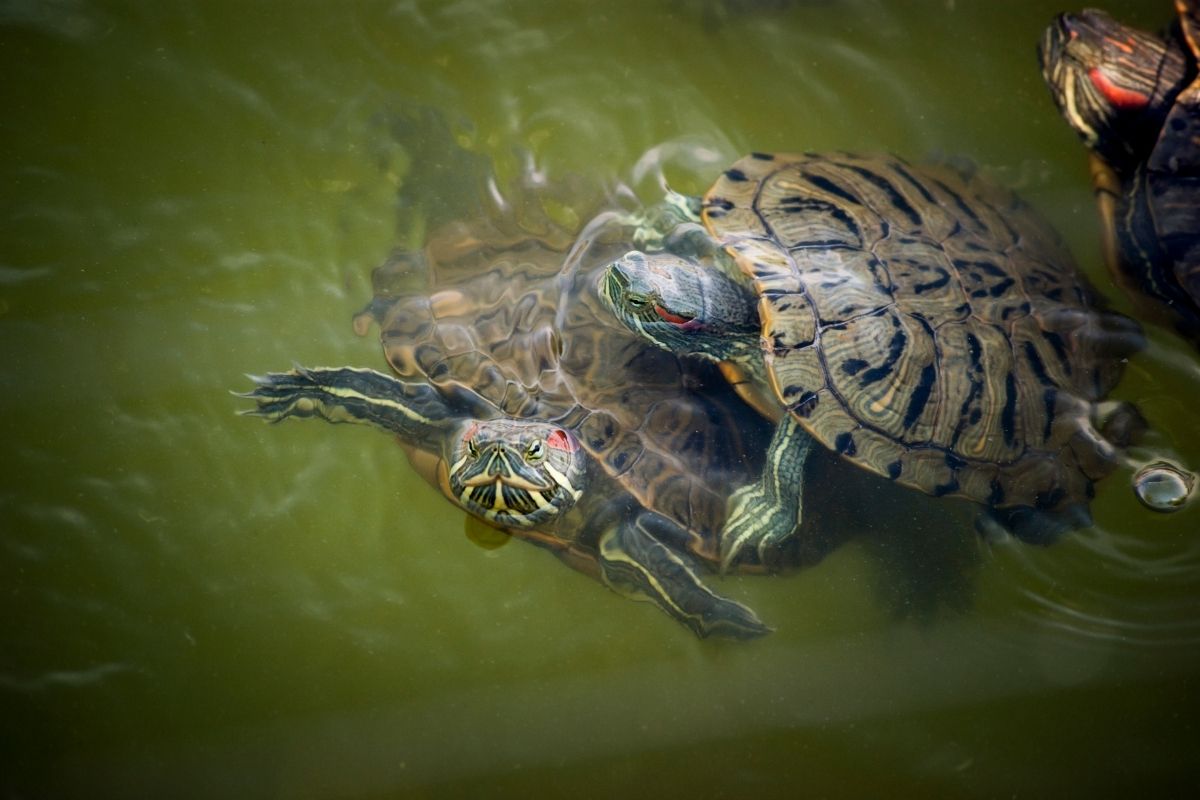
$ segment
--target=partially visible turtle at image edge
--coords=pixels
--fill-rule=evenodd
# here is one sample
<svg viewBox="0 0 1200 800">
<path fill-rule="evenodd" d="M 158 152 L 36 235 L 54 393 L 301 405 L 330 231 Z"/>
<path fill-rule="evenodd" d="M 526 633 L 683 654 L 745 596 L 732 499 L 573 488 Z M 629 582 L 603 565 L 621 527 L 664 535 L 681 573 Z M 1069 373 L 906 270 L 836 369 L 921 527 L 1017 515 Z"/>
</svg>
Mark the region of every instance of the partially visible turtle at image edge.
<svg viewBox="0 0 1200 800">
<path fill-rule="evenodd" d="M 757 637 L 770 631 L 750 609 L 707 588 L 696 568 L 717 563 L 716 533 L 723 521 L 728 491 L 753 479 L 768 437 L 764 424 L 713 374 L 711 388 L 697 391 L 676 358 L 633 337 L 605 312 L 595 296 L 595 272 L 628 246 L 584 254 L 595 268 L 562 269 L 567 252 L 545 238 L 479 224 L 449 226 L 419 254 L 402 254 L 375 272 L 375 300 L 355 321 L 359 334 L 377 321 L 388 360 L 400 377 L 354 368 L 301 368 L 256 378 L 254 414 L 276 421 L 289 417 L 320 417 L 332 422 L 363 422 L 397 435 L 418 472 L 455 504 L 491 525 L 551 550 L 566 563 L 627 596 L 651 601 L 699 636 Z M 424 295 L 411 290 L 413 274 L 426 272 L 434 291 Z"/>
<path fill-rule="evenodd" d="M 943 166 L 916 167 L 891 156 L 754 154 L 743 158 L 722 174 L 698 205 L 700 230 L 682 202 L 677 232 L 649 231 L 642 240 L 665 242 L 665 252 L 630 252 L 611 265 L 602 290 L 615 315 L 633 330 L 664 349 L 717 362 L 751 404 L 778 423 L 760 482 L 735 492 L 721 537 L 724 564 L 787 539 L 801 511 L 801 470 L 812 440 L 859 466 L 923 493 L 967 497 L 986 508 L 985 520 L 1030 541 L 1048 541 L 1063 530 L 1088 524 L 1093 483 L 1114 469 L 1133 410 L 1122 405 L 1102 423 L 1099 403 L 1120 379 L 1123 359 L 1143 343 L 1136 324 L 1101 308 L 1054 232 L 1010 192 Z"/>
<path fill-rule="evenodd" d="M 1200 80 L 1197 76 L 1200 1 L 1176 0 L 1177 22 L 1163 38 L 1121 24 L 1102 11 L 1092 10 L 1060 15 L 1045 31 L 1038 52 L 1042 73 L 1061 114 L 1091 151 L 1091 171 L 1104 231 L 1104 253 L 1115 279 L 1148 316 L 1169 324 L 1200 346 Z"/>
</svg>

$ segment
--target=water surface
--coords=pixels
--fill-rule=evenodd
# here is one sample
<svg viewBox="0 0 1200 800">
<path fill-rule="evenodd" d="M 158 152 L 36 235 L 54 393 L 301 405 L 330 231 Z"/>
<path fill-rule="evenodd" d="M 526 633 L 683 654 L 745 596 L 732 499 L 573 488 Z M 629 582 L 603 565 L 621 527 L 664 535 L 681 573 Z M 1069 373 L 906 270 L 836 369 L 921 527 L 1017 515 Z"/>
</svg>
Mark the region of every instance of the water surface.
<svg viewBox="0 0 1200 800">
<path fill-rule="evenodd" d="M 411 474 L 388 436 L 309 423 L 270 428 L 235 415 L 244 374 L 305 364 L 384 366 L 376 340 L 354 336 L 349 320 L 370 296 L 369 273 L 397 243 L 416 247 L 437 225 L 478 208 L 481 176 L 629 189 L 648 202 L 668 183 L 693 192 L 746 150 L 838 149 L 968 157 L 1022 193 L 1063 232 L 1084 270 L 1108 292 L 1082 150 L 1054 112 L 1035 65 L 1034 43 L 1059 2 L 829 2 L 427 3 L 13 2 L 0 5 L 3 198 L 0 205 L 0 425 L 5 467 L 0 493 L 0 582 L 8 596 L 0 637 L 0 785 L 9 796 L 199 796 L 372 797 L 487 792 L 493 796 L 605 794 L 912 796 L 1113 795 L 1196 784 L 1200 738 L 1195 720 L 1200 663 L 1200 511 L 1155 517 L 1136 504 L 1124 469 L 1099 485 L 1094 526 L 1048 549 L 981 540 L 939 505 L 881 515 L 880 527 L 799 576 L 722 579 L 721 590 L 753 606 L 778 632 L 754 645 L 698 641 L 651 607 L 627 602 L 526 546 L 480 549 L 465 536 L 462 516 Z M 1170 334 L 1151 330 L 1151 347 L 1132 361 L 1117 395 L 1137 403 L 1156 430 L 1136 460 L 1164 450 L 1200 466 L 1198 357 Z M 1117 16 L 1153 29 L 1167 19 L 1168 3 L 1108 3 Z M 830 484 L 829 504 L 861 503 L 861 496 Z"/>
</svg>

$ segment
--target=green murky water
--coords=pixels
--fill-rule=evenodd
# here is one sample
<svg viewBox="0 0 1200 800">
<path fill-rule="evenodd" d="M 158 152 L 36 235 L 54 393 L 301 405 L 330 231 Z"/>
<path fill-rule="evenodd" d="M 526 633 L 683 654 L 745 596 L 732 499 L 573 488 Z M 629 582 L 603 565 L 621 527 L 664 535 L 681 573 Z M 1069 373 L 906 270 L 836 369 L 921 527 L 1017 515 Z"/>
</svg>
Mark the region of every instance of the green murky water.
<svg viewBox="0 0 1200 800">
<path fill-rule="evenodd" d="M 0 168 L 0 439 L 5 443 L 0 501 L 0 704 L 0 785 L 6 797 L 190 796 L 368 797 L 453 795 L 930 796 L 1120 795 L 1196 785 L 1200 769 L 1200 510 L 1153 517 L 1136 505 L 1124 471 L 1100 485 L 1095 526 L 1049 549 L 977 542 L 972 533 L 896 512 L 871 543 L 851 543 L 803 574 L 720 582 L 779 630 L 756 644 L 701 643 L 648 606 L 626 602 L 525 545 L 482 550 L 464 536 L 462 517 L 412 474 L 387 436 L 314 424 L 270 428 L 235 416 L 244 373 L 304 364 L 384 365 L 375 340 L 353 336 L 349 320 L 369 296 L 369 272 L 396 243 L 418 244 L 433 226 L 475 207 L 480 173 L 626 182 L 652 200 L 660 166 L 676 188 L 697 191 L 720 166 L 748 149 L 843 149 L 966 155 L 1020 190 L 1062 230 L 1086 270 L 1105 288 L 1083 155 L 1047 99 L 1033 57 L 1034 41 L 1060 1 L 555 3 L 116 3 L 0 2 Z M 1150 443 L 1200 465 L 1200 366 L 1193 351 L 1158 331 L 1119 389 L 1158 429 Z M 1108 3 L 1120 17 L 1153 28 L 1166 19 L 1168 3 Z M 944 589 L 903 585 L 904 564 L 923 564 Z"/>
</svg>

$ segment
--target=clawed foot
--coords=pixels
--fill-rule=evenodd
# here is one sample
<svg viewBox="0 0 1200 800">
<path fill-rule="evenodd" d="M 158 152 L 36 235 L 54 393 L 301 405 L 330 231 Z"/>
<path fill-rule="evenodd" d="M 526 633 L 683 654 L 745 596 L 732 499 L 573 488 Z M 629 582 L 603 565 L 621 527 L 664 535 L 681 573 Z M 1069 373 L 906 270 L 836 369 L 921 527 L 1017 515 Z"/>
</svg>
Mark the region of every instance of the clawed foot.
<svg viewBox="0 0 1200 800">
<path fill-rule="evenodd" d="M 758 563 L 765 564 L 770 560 L 770 551 L 778 547 L 793 535 L 799 527 L 799 502 L 781 502 L 760 484 L 753 484 L 736 491 L 729 499 L 727 520 L 720 534 L 721 571 L 726 572 L 736 563 L 746 548 L 751 548 L 757 555 Z"/>
<path fill-rule="evenodd" d="M 706 607 L 691 623 L 684 621 L 698 637 L 714 636 L 747 640 L 757 638 L 771 633 L 773 629 L 763 623 L 751 609 L 738 602 L 715 594 Z"/>
<path fill-rule="evenodd" d="M 630 240 L 637 250 L 647 252 L 674 251 L 678 247 L 689 250 L 698 247 L 693 242 L 710 242 L 710 238 L 700 224 L 698 199 L 669 191 L 664 201 L 644 208 L 629 214 L 623 222 L 630 230 Z M 704 249 L 712 250 L 714 245 L 707 243 Z"/>
<path fill-rule="evenodd" d="M 756 638 L 771 632 L 771 628 L 762 623 L 753 611 L 741 603 L 719 595 L 703 583 L 690 565 L 658 537 L 665 533 L 671 538 L 671 530 L 678 527 L 677 523 L 652 512 L 642 513 L 633 524 L 619 526 L 603 535 L 599 543 L 599 560 L 603 579 L 610 588 L 630 598 L 650 601 L 702 638 L 713 636 L 747 639 Z"/>
<path fill-rule="evenodd" d="M 235 396 L 254 400 L 257 406 L 238 412 L 244 415 L 260 416 L 271 422 L 279 422 L 290 416 L 315 416 L 321 405 L 310 396 L 319 392 L 319 385 L 312 379 L 309 370 L 298 367 L 288 373 L 269 373 L 265 375 L 245 375 L 255 383 L 255 388 L 249 392 L 232 392 Z"/>
<path fill-rule="evenodd" d="M 779 546 L 798 532 L 802 521 L 803 469 L 813 441 L 790 414 L 780 421 L 767 452 L 767 466 L 758 482 L 736 490 L 729 498 L 725 523 L 720 535 L 721 569 L 724 573 L 738 561 L 740 554 L 748 547 L 755 549 L 760 564 L 767 564 L 771 550 Z"/>
</svg>

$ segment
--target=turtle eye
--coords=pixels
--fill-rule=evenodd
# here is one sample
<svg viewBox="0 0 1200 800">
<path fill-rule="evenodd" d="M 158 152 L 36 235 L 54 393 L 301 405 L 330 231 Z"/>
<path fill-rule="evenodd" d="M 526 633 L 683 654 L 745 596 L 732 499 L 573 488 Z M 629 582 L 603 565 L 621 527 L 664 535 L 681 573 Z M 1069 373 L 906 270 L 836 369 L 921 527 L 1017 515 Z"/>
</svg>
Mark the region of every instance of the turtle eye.
<svg viewBox="0 0 1200 800">
<path fill-rule="evenodd" d="M 478 458 L 480 454 L 478 448 L 473 439 L 467 439 L 465 442 L 468 454 L 472 458 Z"/>
<path fill-rule="evenodd" d="M 535 441 L 529 445 L 525 453 L 525 461 L 532 463 L 539 463 L 545 456 L 545 451 L 541 441 Z"/>
<path fill-rule="evenodd" d="M 643 309 L 649 306 L 651 302 L 650 298 L 644 295 L 631 292 L 627 292 L 625 296 L 626 301 L 629 306 L 635 309 Z"/>
<path fill-rule="evenodd" d="M 1068 38 L 1064 45 L 1064 51 L 1067 58 L 1086 65 L 1093 65 L 1099 61 L 1099 54 L 1096 47 L 1091 43 L 1080 39 L 1078 31 L 1073 29 L 1069 31 Z"/>
</svg>

